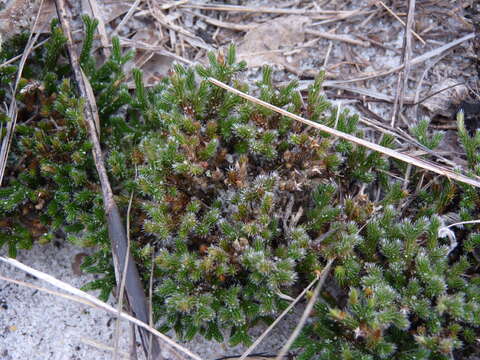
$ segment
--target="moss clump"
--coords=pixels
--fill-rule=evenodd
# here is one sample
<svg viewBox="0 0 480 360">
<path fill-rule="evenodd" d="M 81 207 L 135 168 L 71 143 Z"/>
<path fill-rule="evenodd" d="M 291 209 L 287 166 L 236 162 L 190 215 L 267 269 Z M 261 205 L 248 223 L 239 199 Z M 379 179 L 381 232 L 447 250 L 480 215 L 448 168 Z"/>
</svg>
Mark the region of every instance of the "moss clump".
<svg viewBox="0 0 480 360">
<path fill-rule="evenodd" d="M 98 69 L 90 53 L 96 22 L 85 19 L 87 36 L 80 60 L 96 94 L 101 123 L 101 139 L 115 196 L 124 214 L 133 191 L 130 233 L 133 253 L 147 285 L 153 267 L 155 317 L 163 330 L 173 328 L 186 340 L 198 334 L 221 341 L 226 330 L 231 344 L 251 342 L 247 330 L 259 321 L 269 321 L 288 305 L 284 295 L 294 296 L 334 258 L 334 265 L 311 322 L 297 343 L 303 358 L 346 359 L 357 357 L 364 359 L 391 358 L 439 359 L 474 352 L 480 324 L 480 282 L 477 274 L 479 236 L 473 224 L 453 234 L 444 228 L 444 215 L 455 213 L 464 220 L 478 217 L 479 193 L 475 188 L 434 180 L 427 191 L 419 183 L 430 176 L 412 170 L 407 188 L 389 174 L 403 177 L 405 165 L 298 123 L 216 87 L 207 80 L 210 76 L 249 92 L 270 103 L 355 136 L 362 137 L 357 116 L 332 108 L 321 92 L 321 77 L 303 94 L 297 90 L 297 81 L 279 88 L 273 84 L 271 69 L 264 67 L 262 79 L 250 87 L 237 76 L 246 65 L 235 62 L 235 49 L 232 45 L 225 56 L 209 54 L 209 67 L 187 68 L 177 65 L 171 75 L 152 88 L 144 88 L 141 71 L 134 70 L 135 91 L 128 92 L 122 68 L 132 54 L 122 54 L 117 39 L 113 40 L 113 56 Z M 51 40 L 27 65 L 41 75 L 25 79 L 25 85 L 38 81 L 38 86 L 18 96 L 21 110 L 4 186 L 0 192 L 1 238 L 14 256 L 17 247 L 29 247 L 34 240 L 45 241 L 61 233 L 81 246 L 96 246 L 98 253 L 86 259 L 85 268 L 105 275 L 85 288 L 100 288 L 106 298 L 114 284 L 99 187 L 83 122 L 83 102 L 76 98 L 69 81 L 71 74 L 63 56 L 63 35 L 54 25 Z M 461 138 L 466 147 L 472 173 L 479 167 L 474 152 L 480 141 L 461 130 Z M 422 144 L 434 148 L 441 137 L 429 135 L 424 123 L 411 130 Z M 393 138 L 384 135 L 381 144 L 393 147 Z"/>
</svg>

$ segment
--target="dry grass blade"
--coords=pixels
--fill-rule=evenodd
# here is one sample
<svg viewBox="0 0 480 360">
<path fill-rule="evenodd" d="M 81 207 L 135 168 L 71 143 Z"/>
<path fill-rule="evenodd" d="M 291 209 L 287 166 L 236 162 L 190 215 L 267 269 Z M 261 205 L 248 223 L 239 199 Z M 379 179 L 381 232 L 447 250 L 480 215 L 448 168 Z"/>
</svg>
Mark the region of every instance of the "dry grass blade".
<svg viewBox="0 0 480 360">
<path fill-rule="evenodd" d="M 434 163 L 418 158 L 401 153 L 397 151 L 371 142 L 320 124 L 314 122 L 258 99 L 250 95 L 244 93 L 221 82 L 213 78 L 209 78 L 210 82 L 235 94 L 257 104 L 265 107 L 280 114 L 313 127 L 330 134 L 381 153 L 388 156 L 433 172 L 457 181 L 480 188 L 480 178 L 476 177 L 468 177 L 462 174 L 457 173 L 447 168 L 442 167 Z"/>
<path fill-rule="evenodd" d="M 0 64 L 0 68 L 1 68 L 10 64 L 20 59 L 23 55 L 23 54 L 19 55 L 18 55 Z M 34 45 L 31 50 L 34 50 L 40 47 L 50 40 L 47 38 Z"/>
<path fill-rule="evenodd" d="M 117 309 L 103 302 L 95 297 L 80 290 L 50 275 L 30 267 L 14 259 L 0 256 L 0 260 L 42 280 L 69 293 L 67 294 L 55 291 L 32 284 L 8 278 L 0 275 L 0 280 L 6 281 L 34 289 L 57 296 L 89 306 L 101 309 L 115 316 L 119 315 L 121 318 L 133 323 L 151 333 L 173 348 L 196 360 L 202 360 L 202 358 L 182 346 L 178 344 L 167 336 L 161 333 L 147 324 L 124 312 L 118 313 Z"/>
<path fill-rule="evenodd" d="M 437 151 L 432 150 L 426 147 L 421 144 L 415 139 L 401 129 L 397 128 L 392 128 L 382 122 L 375 122 L 374 120 L 366 118 L 361 116 L 359 121 L 369 126 L 374 128 L 382 133 L 388 134 L 393 136 L 404 141 L 410 145 L 418 148 L 422 150 L 424 154 L 428 154 L 440 160 L 446 164 L 453 167 L 457 166 L 456 163 L 444 157 Z"/>
<path fill-rule="evenodd" d="M 155 263 L 154 259 L 155 255 L 153 251 L 152 253 L 151 258 L 152 267 L 151 265 L 149 284 L 149 324 L 152 328 L 153 326 L 153 304 L 152 306 L 153 298 L 153 287 L 154 267 Z M 149 343 L 149 350 L 150 348 L 149 354 L 151 353 L 152 341 L 152 336 L 150 336 Z"/>
<path fill-rule="evenodd" d="M 476 220 L 464 221 L 451 224 L 445 227 L 448 228 L 461 225 L 470 224 L 478 224 L 480 223 L 480 219 Z"/>
<path fill-rule="evenodd" d="M 445 56 L 444 52 L 453 48 L 464 42 L 475 38 L 475 33 L 469 33 L 463 37 L 441 46 L 415 58 L 410 61 L 411 66 L 424 62 L 429 59 L 440 55 Z M 387 70 L 381 71 L 361 77 L 343 80 L 328 80 L 324 81 L 323 86 L 326 87 L 338 87 L 339 85 L 368 80 L 376 78 L 389 75 L 403 69 L 405 64 L 403 64 Z M 303 90 L 313 83 L 313 80 L 301 80 L 299 83 L 299 89 Z M 426 99 L 425 97 L 424 99 L 414 103 L 420 103 Z"/>
<path fill-rule="evenodd" d="M 168 51 L 163 48 L 163 46 L 152 45 L 141 41 L 124 38 L 120 38 L 120 42 L 122 46 L 127 46 L 138 49 L 145 50 L 157 53 L 165 56 L 169 57 L 192 66 L 193 62 L 189 60 L 174 53 Z"/>
<path fill-rule="evenodd" d="M 416 89 L 414 99 L 415 106 L 414 109 L 415 118 L 418 118 L 418 105 L 422 102 L 418 99 L 420 99 L 420 92 L 422 88 L 422 86 L 428 72 L 441 60 L 448 54 L 446 53 L 443 54 L 439 56 L 427 65 L 422 74 L 416 86 Z"/>
<path fill-rule="evenodd" d="M 104 351 L 113 352 L 115 349 L 107 345 L 94 340 L 86 337 L 80 337 L 80 341 L 86 344 Z M 123 358 L 127 360 L 130 360 L 130 356 L 128 353 L 122 352 L 117 353 Z"/>
<path fill-rule="evenodd" d="M 187 3 L 191 0 L 180 0 L 175 2 L 169 3 L 168 3 L 161 5 L 161 9 L 163 10 L 167 10 L 171 8 L 179 7 L 179 6 Z"/>
<path fill-rule="evenodd" d="M 327 32 L 324 32 L 313 30 L 306 29 L 304 33 L 327 39 L 337 41 L 345 42 L 354 45 L 356 45 L 364 47 L 368 47 L 369 43 L 367 41 L 363 41 L 357 40 L 352 38 L 347 35 L 340 35 Z"/>
<path fill-rule="evenodd" d="M 381 1 L 378 1 L 378 3 L 384 7 L 392 16 L 404 26 L 406 26 L 405 22 L 394 12 L 386 5 Z M 421 37 L 416 32 L 412 30 L 412 34 L 424 45 L 426 44 L 425 40 Z"/>
<path fill-rule="evenodd" d="M 114 30 L 111 35 L 112 37 L 115 36 L 118 32 L 125 24 L 130 18 L 138 7 L 141 1 L 142 0 L 136 0 L 129 9 L 127 13 L 122 19 L 118 25 Z"/>
<path fill-rule="evenodd" d="M 197 48 L 201 48 L 208 51 L 212 51 L 215 49 L 207 43 L 202 39 L 191 32 L 186 30 L 182 26 L 176 25 L 170 17 L 164 15 L 160 6 L 155 2 L 148 0 L 148 6 L 149 12 L 154 19 L 158 22 L 158 24 L 170 30 L 170 34 L 172 47 L 174 47 L 176 35 L 177 32 L 179 36 L 184 35 L 184 40 L 192 46 Z"/>
<path fill-rule="evenodd" d="M 320 25 L 331 24 L 331 23 L 343 20 L 350 19 L 357 16 L 363 15 L 365 16 L 370 15 L 376 13 L 376 11 L 366 11 L 362 9 L 356 9 L 358 10 L 346 11 L 335 16 L 312 16 L 312 18 L 317 19 L 325 19 L 322 21 L 316 22 L 312 24 L 313 26 L 318 25 Z"/>
<path fill-rule="evenodd" d="M 337 84 L 332 84 L 330 85 L 325 85 L 325 87 L 333 88 L 342 90 L 370 97 L 370 98 L 379 100 L 391 103 L 395 100 L 393 96 L 381 93 L 370 89 L 362 88 L 351 87 L 343 85 Z M 403 103 L 413 104 L 413 98 L 405 98 Z M 302 89 L 307 87 L 303 86 Z"/>
<path fill-rule="evenodd" d="M 182 10 L 186 13 L 187 13 L 204 20 L 208 23 L 217 27 L 231 29 L 237 31 L 249 31 L 259 25 L 255 23 L 243 24 L 238 24 L 227 22 L 222 21 L 205 15 L 200 14 L 187 10 Z"/>
<path fill-rule="evenodd" d="M 90 83 L 87 77 L 82 69 L 80 69 L 81 73 L 85 86 L 88 102 L 92 108 L 92 112 L 97 136 L 98 136 L 99 139 L 101 135 L 100 120 L 97 107 L 94 93 Z"/>
<path fill-rule="evenodd" d="M 251 354 L 251 353 L 271 331 L 281 320 L 304 296 L 307 292 L 315 283 L 319 279 L 317 276 L 289 305 L 275 320 L 255 341 L 241 356 L 238 360 L 243 360 Z"/>
<path fill-rule="evenodd" d="M 280 8 L 264 7 L 254 7 L 231 5 L 202 4 L 201 4 L 188 4 L 179 6 L 182 8 L 191 8 L 207 10 L 241 12 L 266 13 L 274 14 L 293 15 L 319 15 L 323 14 L 332 15 L 345 15 L 353 13 L 353 11 L 320 10 L 316 11 L 301 9 Z"/>
<path fill-rule="evenodd" d="M 2 139 L 2 142 L 0 150 L 0 187 L 2 183 L 8 159 L 8 156 L 15 128 L 17 119 L 16 91 L 17 91 L 19 82 L 21 78 L 24 66 L 29 55 L 40 34 L 40 32 L 35 33 L 36 28 L 43 6 L 44 1 L 41 0 L 38 11 L 31 30 L 27 44 L 20 61 L 14 86 L 12 92 L 12 99 L 8 111 L 8 118 L 11 120 L 6 124 L 5 133 Z M 0 127 L 2 134 L 4 131 L 3 127 Z"/>
<path fill-rule="evenodd" d="M 13 138 L 13 134 L 17 119 L 17 108 L 16 103 L 14 98 L 8 110 L 8 118 L 10 119 L 5 128 L 2 126 L 0 129 L 5 135 L 3 136 L 2 141 L 0 152 L 0 186 L 2 184 L 7 162 L 12 139 Z"/>
<path fill-rule="evenodd" d="M 404 96 L 407 85 L 408 77 L 410 69 L 410 61 L 412 49 L 411 48 L 411 37 L 415 7 L 415 0 L 410 0 L 409 2 L 407 23 L 405 27 L 404 41 L 403 50 L 403 57 L 402 62 L 404 66 L 403 71 L 399 75 L 397 81 L 396 95 L 395 98 L 390 125 L 390 126 L 394 127 L 397 118 L 399 113 L 401 113 L 404 101 Z"/>
<path fill-rule="evenodd" d="M 148 3 L 150 12 L 153 17 L 162 25 L 169 29 L 184 35 L 188 37 L 195 38 L 199 38 L 195 34 L 191 32 L 186 30 L 182 27 L 176 24 L 166 16 L 163 14 L 162 10 L 158 7 L 156 3 L 149 1 Z M 211 47 L 204 43 L 205 49 L 211 49 Z"/>
<path fill-rule="evenodd" d="M 367 96 L 373 99 L 380 100 L 386 102 L 392 103 L 396 100 L 393 96 L 389 95 L 369 89 L 365 88 L 360 88 L 339 84 L 335 81 L 325 80 L 322 87 L 327 88 L 338 89 L 343 90 L 361 95 Z M 417 93 L 414 98 L 410 97 L 404 97 L 404 104 L 415 105 L 420 104 L 429 98 L 449 89 L 466 84 L 463 82 L 450 85 L 445 87 L 427 95 L 418 101 Z M 307 90 L 310 85 L 314 83 L 312 80 L 303 80 L 299 82 L 298 90 L 302 91 Z M 284 85 L 288 83 L 286 82 L 282 83 L 279 85 Z"/>
<path fill-rule="evenodd" d="M 137 347 L 135 332 L 136 327 L 135 324 L 131 323 L 130 324 L 129 328 L 130 348 L 130 352 L 129 350 L 130 356 L 130 360 L 138 360 L 137 351 L 136 347 Z M 152 336 L 153 336 L 151 333 L 149 334 Z"/>
<path fill-rule="evenodd" d="M 287 353 L 300 333 L 304 326 L 313 309 L 313 307 L 319 295 L 321 289 L 330 271 L 330 269 L 335 259 L 329 259 L 327 264 L 323 270 L 319 281 L 298 323 L 296 327 L 287 341 L 278 354 L 275 360 L 280 360 L 285 357 Z"/>
</svg>

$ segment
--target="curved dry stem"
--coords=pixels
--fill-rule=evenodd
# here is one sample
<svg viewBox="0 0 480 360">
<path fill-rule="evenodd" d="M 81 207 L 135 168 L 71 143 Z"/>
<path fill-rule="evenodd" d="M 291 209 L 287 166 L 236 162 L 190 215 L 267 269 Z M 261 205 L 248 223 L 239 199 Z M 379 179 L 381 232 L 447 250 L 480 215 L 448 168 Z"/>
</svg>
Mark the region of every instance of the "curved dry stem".
<svg viewBox="0 0 480 360">
<path fill-rule="evenodd" d="M 321 289 L 330 271 L 330 269 L 335 259 L 329 259 L 329 260 L 326 266 L 323 270 L 319 281 L 315 289 L 313 294 L 308 303 L 296 327 L 287 341 L 278 354 L 275 360 L 279 360 L 283 358 L 287 353 L 298 336 L 303 328 L 308 318 L 319 295 Z"/>
</svg>

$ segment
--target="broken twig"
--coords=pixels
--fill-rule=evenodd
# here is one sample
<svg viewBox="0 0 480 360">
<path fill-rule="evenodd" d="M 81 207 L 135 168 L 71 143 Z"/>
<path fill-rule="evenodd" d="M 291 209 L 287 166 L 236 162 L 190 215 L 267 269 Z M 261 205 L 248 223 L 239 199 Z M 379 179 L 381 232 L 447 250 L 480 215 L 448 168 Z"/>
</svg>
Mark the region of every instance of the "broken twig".
<svg viewBox="0 0 480 360">
<path fill-rule="evenodd" d="M 141 322 L 148 323 L 148 315 L 146 299 L 142 283 L 137 268 L 133 259 L 127 249 L 127 238 L 118 208 L 115 202 L 105 166 L 102 152 L 96 128 L 95 121 L 98 117 L 97 109 L 94 98 L 88 96 L 88 84 L 80 66 L 79 58 L 74 49 L 72 35 L 69 22 L 69 16 L 66 9 L 64 0 L 55 0 L 58 17 L 67 40 L 67 47 L 71 64 L 81 98 L 87 99 L 84 112 L 86 126 L 92 145 L 92 152 L 95 164 L 100 181 L 102 192 L 104 207 L 107 219 L 109 237 L 111 242 L 112 252 L 117 284 L 121 283 L 121 269 L 125 267 L 125 262 L 128 256 L 129 261 L 129 265 L 126 272 L 125 286 L 128 300 L 134 314 Z M 140 335 L 145 353 L 147 354 L 148 332 L 141 328 Z M 160 348 L 159 343 L 155 340 L 153 348 L 154 354 L 160 354 Z"/>
</svg>

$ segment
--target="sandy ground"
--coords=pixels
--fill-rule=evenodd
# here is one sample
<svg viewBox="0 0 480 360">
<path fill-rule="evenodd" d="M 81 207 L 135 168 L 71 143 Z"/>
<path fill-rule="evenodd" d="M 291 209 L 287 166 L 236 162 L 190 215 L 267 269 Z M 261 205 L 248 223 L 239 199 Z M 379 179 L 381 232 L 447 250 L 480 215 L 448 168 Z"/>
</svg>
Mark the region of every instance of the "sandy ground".
<svg viewBox="0 0 480 360">
<path fill-rule="evenodd" d="M 111 359 L 111 354 L 86 344 L 85 341 L 92 340 L 111 346 L 111 338 L 115 323 L 112 318 L 103 312 L 62 298 L 18 285 L 0 281 L 0 300 L 2 304 L 0 312 L 0 358 L 8 360 L 19 359 L 30 359 L 34 360 L 47 359 L 63 360 L 72 359 Z M 86 281 L 93 280 L 91 275 L 76 276 L 72 269 L 73 255 L 79 250 L 72 245 L 62 242 L 57 242 L 58 246 L 51 244 L 44 246 L 35 246 L 31 252 L 19 254 L 18 260 L 34 268 L 48 273 L 76 287 L 81 287 Z M 4 276 L 27 282 L 54 290 L 59 290 L 32 276 L 13 268 L 3 262 L 0 266 L 0 273 Z M 122 348 L 125 348 L 127 337 L 122 336 Z M 123 332 L 127 331 L 124 325 Z"/>
<path fill-rule="evenodd" d="M 115 326 L 115 319 L 105 312 L 33 289 L 0 280 L 0 359 L 5 360 L 108 360 L 112 358 L 112 352 L 98 347 L 112 346 L 113 342 L 112 337 Z M 37 245 L 29 252 L 21 252 L 17 259 L 25 264 L 54 276 L 58 279 L 78 288 L 94 278 L 91 274 L 75 275 L 72 266 L 76 254 L 85 250 L 65 242 L 56 242 L 43 246 Z M 302 308 L 301 303 L 298 310 L 284 320 L 276 330 L 272 332 L 258 348 L 255 353 L 275 354 L 281 347 L 295 326 L 295 322 Z M 233 348 L 197 337 L 192 341 L 183 345 L 205 359 L 215 359 L 225 356 L 242 354 L 244 347 L 240 346 Z M 0 275 L 54 290 L 58 290 L 45 282 L 14 268 L 8 264 L 0 263 Z M 122 321 L 121 348 L 125 355 L 128 348 L 130 330 L 126 323 Z M 255 336 L 259 336 L 266 326 L 258 326 L 251 332 Z M 142 351 L 138 346 L 140 356 Z"/>
</svg>

